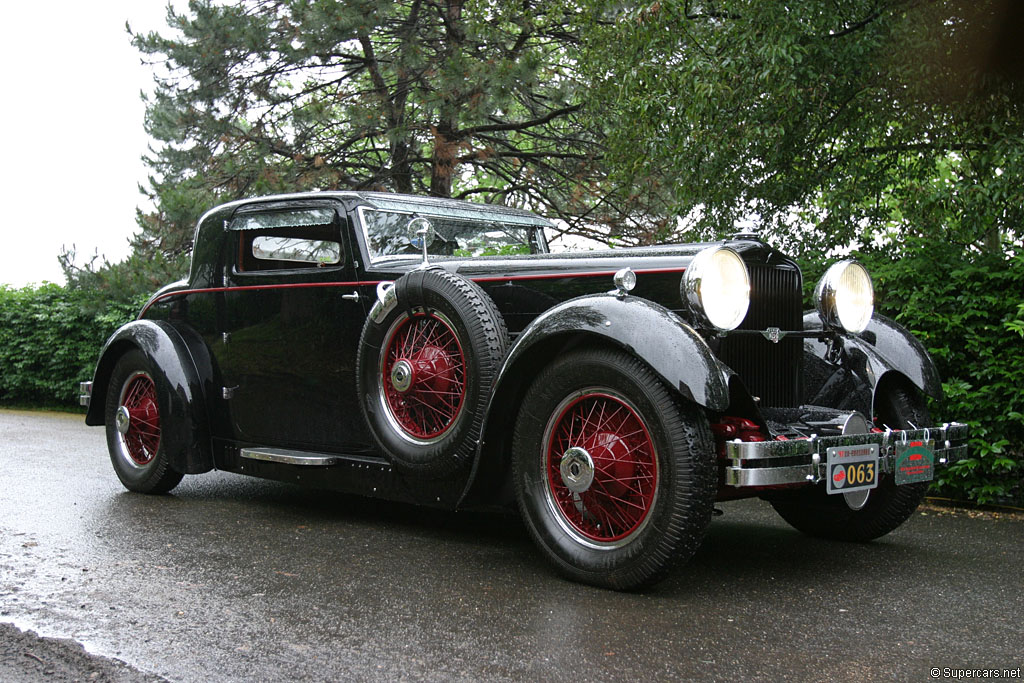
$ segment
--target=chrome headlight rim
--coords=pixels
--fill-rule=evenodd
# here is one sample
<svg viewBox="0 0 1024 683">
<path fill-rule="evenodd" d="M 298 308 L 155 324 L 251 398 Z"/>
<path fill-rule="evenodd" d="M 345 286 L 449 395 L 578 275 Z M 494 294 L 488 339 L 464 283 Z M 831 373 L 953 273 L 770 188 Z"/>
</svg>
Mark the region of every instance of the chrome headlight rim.
<svg viewBox="0 0 1024 683">
<path fill-rule="evenodd" d="M 697 254 L 686 269 L 680 284 L 680 292 L 682 297 L 701 324 L 721 332 L 732 331 L 741 325 L 748 311 L 750 300 L 750 275 L 745 263 L 735 249 L 722 245 L 705 248 Z M 707 282 L 722 283 L 724 271 L 718 269 L 726 263 L 736 269 L 728 275 L 739 278 L 733 282 L 729 293 L 707 290 Z M 708 299 L 714 296 L 735 296 L 741 292 L 742 302 L 738 299 L 729 301 L 731 310 L 724 310 L 718 307 L 708 305 Z"/>
<path fill-rule="evenodd" d="M 874 307 L 873 283 L 867 269 L 855 259 L 843 259 L 831 265 L 822 276 L 815 287 L 814 297 L 819 318 L 826 327 L 852 334 L 859 334 L 865 330 L 873 317 Z M 851 286 L 861 288 L 859 292 L 852 290 Z"/>
</svg>

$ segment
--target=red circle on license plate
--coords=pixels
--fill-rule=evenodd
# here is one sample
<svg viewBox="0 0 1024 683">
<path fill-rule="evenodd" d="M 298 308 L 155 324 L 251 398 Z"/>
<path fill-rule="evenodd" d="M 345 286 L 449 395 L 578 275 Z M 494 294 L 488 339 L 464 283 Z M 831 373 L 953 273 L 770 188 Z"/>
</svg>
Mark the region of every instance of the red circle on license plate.
<svg viewBox="0 0 1024 683">
<path fill-rule="evenodd" d="M 834 472 L 833 477 L 833 482 L 837 485 L 842 485 L 846 478 L 845 468 L 843 466 L 839 466 Z"/>
</svg>

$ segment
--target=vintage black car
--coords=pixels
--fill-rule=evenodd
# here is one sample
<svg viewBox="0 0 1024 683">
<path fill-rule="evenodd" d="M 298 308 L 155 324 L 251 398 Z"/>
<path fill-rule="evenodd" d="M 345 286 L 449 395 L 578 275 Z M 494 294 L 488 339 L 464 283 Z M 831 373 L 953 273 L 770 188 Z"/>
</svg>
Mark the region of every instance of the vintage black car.
<svg viewBox="0 0 1024 683">
<path fill-rule="evenodd" d="M 83 383 L 88 425 L 105 425 L 113 469 L 128 490 L 167 493 L 185 476 L 215 469 L 445 508 L 516 504 L 535 542 L 561 573 L 576 580 L 617 589 L 651 584 L 695 552 L 718 501 L 756 496 L 768 500 L 787 522 L 807 534 L 860 541 L 890 533 L 914 512 L 937 465 L 965 454 L 965 425 L 932 423 L 924 400 L 941 392 L 935 368 L 920 343 L 896 323 L 873 313 L 873 290 L 865 268 L 850 259 L 834 263 L 816 286 L 815 311 L 803 312 L 802 275 L 795 262 L 748 233 L 721 242 L 550 254 L 544 231 L 555 226 L 527 211 L 441 199 L 363 192 L 320 192 L 236 201 L 210 210 L 197 224 L 190 277 L 157 291 L 136 319 L 120 328 L 103 347 L 92 382 Z"/>
</svg>

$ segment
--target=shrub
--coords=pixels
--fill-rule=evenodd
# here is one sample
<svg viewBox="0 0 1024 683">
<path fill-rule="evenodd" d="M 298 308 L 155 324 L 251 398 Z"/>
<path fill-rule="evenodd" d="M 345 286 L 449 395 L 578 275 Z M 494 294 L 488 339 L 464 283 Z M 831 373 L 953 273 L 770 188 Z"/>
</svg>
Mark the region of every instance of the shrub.
<svg viewBox="0 0 1024 683">
<path fill-rule="evenodd" d="M 944 399 L 932 408 L 938 418 L 968 422 L 971 430 L 970 457 L 941 472 L 932 489 L 938 493 L 981 503 L 1021 501 L 1024 494 L 1022 483 L 1024 431 L 1024 313 L 1024 256 L 977 252 L 966 259 L 962 249 L 954 244 L 929 242 L 913 245 L 897 258 L 883 252 L 858 254 L 872 273 L 875 283 L 878 311 L 899 321 L 920 339 L 934 358 L 943 379 Z"/>
<path fill-rule="evenodd" d="M 38 287 L 12 288 L 0 285 L 0 403 L 68 408 L 78 405 L 78 382 L 91 379 L 102 344 L 117 327 L 134 318 L 144 302 L 144 297 L 127 297 L 122 300 L 112 300 L 97 306 L 87 291 L 67 288 L 54 284 L 45 284 Z"/>
</svg>

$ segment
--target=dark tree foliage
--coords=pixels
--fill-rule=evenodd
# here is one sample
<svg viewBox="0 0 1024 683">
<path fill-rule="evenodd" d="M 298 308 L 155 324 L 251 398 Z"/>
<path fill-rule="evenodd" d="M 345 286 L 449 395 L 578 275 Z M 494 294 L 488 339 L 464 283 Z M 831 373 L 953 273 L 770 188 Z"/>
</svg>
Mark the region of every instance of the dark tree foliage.
<svg viewBox="0 0 1024 683">
<path fill-rule="evenodd" d="M 800 252 L 883 240 L 898 249 L 904 238 L 916 234 L 960 244 L 966 251 L 1020 249 L 1024 214 L 1024 63 L 1019 44 L 1024 6 L 1014 0 L 796 0 L 782 4 L 757 0 L 658 0 L 611 12 L 605 3 L 593 2 L 595 15 L 610 20 L 591 37 L 585 65 L 595 80 L 594 102 L 611 103 L 604 113 L 611 118 L 608 163 L 620 183 L 641 189 L 656 184 L 671 189 L 677 214 L 685 216 L 684 227 L 699 235 L 728 232 L 740 218 L 752 217 L 778 242 Z"/>
<path fill-rule="evenodd" d="M 185 14 L 169 13 L 170 34 L 134 35 L 134 43 L 161 71 L 156 92 L 148 103 L 147 130 L 158 143 L 148 161 L 154 172 L 150 188 L 158 210 L 142 217 L 139 245 L 171 255 L 188 251 L 196 216 L 217 201 L 278 192 L 315 189 L 368 189 L 420 193 L 526 206 L 582 227 L 596 214 L 620 216 L 603 201 L 600 130 L 585 125 L 580 115 L 578 64 L 581 21 L 574 6 L 533 0 L 240 0 L 228 3 L 194 0 Z"/>
<path fill-rule="evenodd" d="M 87 260 L 80 261 L 74 246 L 63 250 L 58 259 L 67 281 L 65 288 L 76 303 L 81 305 L 87 314 L 99 313 L 111 306 L 123 306 L 144 301 L 156 290 L 180 277 L 188 268 L 187 254 L 167 255 L 158 249 L 139 248 L 138 243 L 133 253 L 123 261 L 111 263 L 97 253 Z"/>
</svg>

